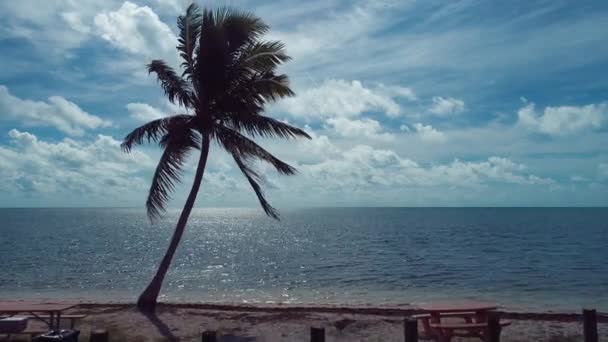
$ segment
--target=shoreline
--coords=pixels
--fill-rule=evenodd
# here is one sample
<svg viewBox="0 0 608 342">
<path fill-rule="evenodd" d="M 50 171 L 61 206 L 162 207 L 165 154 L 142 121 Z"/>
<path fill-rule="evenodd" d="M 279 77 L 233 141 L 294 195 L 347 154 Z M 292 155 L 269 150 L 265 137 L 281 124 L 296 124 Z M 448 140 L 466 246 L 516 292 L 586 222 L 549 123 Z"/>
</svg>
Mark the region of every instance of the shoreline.
<svg viewBox="0 0 608 342">
<path fill-rule="evenodd" d="M 233 303 L 227 302 L 223 303 L 207 302 L 159 302 L 157 307 L 161 310 L 182 309 L 191 309 L 208 311 L 266 313 L 304 313 L 366 315 L 370 316 L 403 317 L 422 313 L 421 309 L 417 309 L 415 304 L 385 305 L 378 306 L 370 305 L 309 304 L 284 304 L 280 303 L 272 304 Z M 579 312 L 571 311 L 545 311 L 523 310 L 507 310 L 499 305 L 498 311 L 503 318 L 515 320 L 567 322 L 578 322 L 582 320 L 582 307 Z M 44 303 L 67 303 L 75 305 L 74 309 L 94 310 L 100 308 L 135 309 L 135 302 L 106 301 L 67 301 L 46 299 L 35 302 Z M 608 323 L 608 312 L 597 310 L 598 323 Z M 13 300 L 8 302 L 34 302 L 30 300 Z"/>
<path fill-rule="evenodd" d="M 421 312 L 411 306 L 399 308 L 314 305 L 272 305 L 188 303 L 159 303 L 155 314 L 142 314 L 133 303 L 86 303 L 68 302 L 76 306 L 64 313 L 84 315 L 84 319 L 78 320 L 76 327 L 84 338 L 94 329 L 106 329 L 113 340 L 145 342 L 176 341 L 191 342 L 200 341 L 202 331 L 212 330 L 231 341 L 288 342 L 309 342 L 311 326 L 325 328 L 327 339 L 337 342 L 403 342 L 403 322 L 406 317 Z M 541 341 L 564 342 L 581 341 L 583 331 L 581 315 L 573 313 L 502 312 L 502 318 L 511 320 L 512 324 L 502 332 L 501 342 L 518 342 Z M 598 315 L 600 340 L 608 339 L 608 315 Z M 469 340 L 454 339 L 454 342 L 464 342 Z"/>
<path fill-rule="evenodd" d="M 351 306 L 329 305 L 303 305 L 281 304 L 233 304 L 227 303 L 223 304 L 207 303 L 177 303 L 163 302 L 158 304 L 159 309 L 163 310 L 175 308 L 186 309 L 233 312 L 274 313 L 309 313 L 362 315 L 391 317 L 392 316 L 408 316 L 423 313 L 420 309 L 417 309 L 414 305 L 410 305 L 406 308 L 402 308 L 382 306 Z M 511 311 L 503 310 L 499 308 L 498 312 L 505 318 L 510 319 L 536 321 L 577 322 L 582 320 L 582 313 L 566 312 L 551 312 Z M 102 303 L 80 303 L 76 307 L 88 308 L 92 309 L 96 308 L 113 306 L 118 308 L 133 308 L 136 303 L 122 303 L 118 304 Z M 599 323 L 608 323 L 608 313 L 598 311 L 597 316 Z"/>
</svg>

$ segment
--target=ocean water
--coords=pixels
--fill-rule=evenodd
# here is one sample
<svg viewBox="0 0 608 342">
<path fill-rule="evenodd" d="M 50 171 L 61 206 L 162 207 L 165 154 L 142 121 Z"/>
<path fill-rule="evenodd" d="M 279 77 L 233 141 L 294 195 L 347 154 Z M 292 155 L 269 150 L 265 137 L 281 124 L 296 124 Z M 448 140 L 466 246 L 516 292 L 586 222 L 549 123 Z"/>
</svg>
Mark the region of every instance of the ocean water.
<svg viewBox="0 0 608 342">
<path fill-rule="evenodd" d="M 448 299 L 472 299 L 493 301 L 512 309 L 573 311 L 585 306 L 608 311 L 608 208 L 328 208 L 284 210 L 280 223 L 267 218 L 257 209 L 198 209 L 194 212 L 163 289 L 162 300 L 177 302 L 275 303 L 369 305 L 398 305 Z M 38 299 L 102 301 L 133 301 L 152 275 L 167 245 L 179 212 L 171 212 L 160 222 L 151 225 L 141 209 L 0 209 L 0 300 Z"/>
</svg>

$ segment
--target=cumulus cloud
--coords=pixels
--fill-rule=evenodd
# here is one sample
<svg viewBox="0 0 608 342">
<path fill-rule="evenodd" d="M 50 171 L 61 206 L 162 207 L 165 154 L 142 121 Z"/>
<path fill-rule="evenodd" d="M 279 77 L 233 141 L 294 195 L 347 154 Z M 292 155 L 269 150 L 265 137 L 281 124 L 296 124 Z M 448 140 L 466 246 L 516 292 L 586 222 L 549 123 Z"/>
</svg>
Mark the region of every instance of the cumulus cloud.
<svg viewBox="0 0 608 342">
<path fill-rule="evenodd" d="M 177 38 L 168 25 L 164 23 L 154 11 L 149 6 L 139 6 L 127 0 L 118 10 L 105 12 L 97 14 L 94 19 L 94 23 L 100 36 L 114 46 L 131 54 L 142 55 L 151 58 L 164 58 L 173 63 L 177 60 L 177 53 L 175 49 Z"/>
<path fill-rule="evenodd" d="M 421 123 L 415 123 L 413 126 L 416 132 L 420 139 L 427 142 L 438 143 L 445 142 L 446 138 L 445 134 L 437 130 L 430 125 L 425 125 Z"/>
<path fill-rule="evenodd" d="M 126 105 L 126 106 L 129 113 L 131 117 L 138 121 L 146 122 L 158 119 L 167 116 L 160 109 L 149 105 L 144 103 L 130 103 Z"/>
<path fill-rule="evenodd" d="M 92 196 L 108 194 L 116 197 L 116 192 L 132 193 L 134 191 L 145 190 L 146 182 L 137 175 L 140 170 L 153 167 L 153 163 L 147 155 L 138 151 L 134 151 L 130 154 L 123 153 L 120 149 L 120 142 L 107 135 L 99 135 L 92 142 L 80 142 L 67 138 L 55 143 L 40 140 L 33 134 L 13 129 L 9 133 L 11 146 L 0 146 L 0 161 L 4 162 L 0 171 L 0 181 L 5 191 L 27 193 L 78 195 Z"/>
<path fill-rule="evenodd" d="M 90 27 L 86 24 L 92 21 L 92 17 L 104 6 L 111 4 L 114 0 L 101 1 L 93 0 L 67 1 L 53 1 L 21 0 L 19 1 L 0 1 L 0 13 L 5 21 L 0 29 L 0 34 L 27 39 L 32 44 L 44 52 L 44 57 L 70 57 L 68 50 L 79 47 L 89 37 Z"/>
<path fill-rule="evenodd" d="M 494 183 L 528 185 L 552 184 L 553 180 L 526 173 L 524 165 L 516 163 L 506 158 L 493 156 L 483 161 L 470 161 L 466 162 L 458 160 L 445 164 L 424 166 L 410 159 L 400 157 L 397 153 L 391 150 L 379 149 L 364 145 L 358 145 L 331 158 L 318 163 L 301 166 L 302 173 L 318 184 L 328 187 L 343 189 L 349 189 L 366 187 L 379 190 L 383 186 L 391 187 L 396 186 L 419 187 L 440 186 L 467 187 L 485 185 Z"/>
<path fill-rule="evenodd" d="M 464 111 L 465 105 L 464 101 L 456 98 L 450 97 L 445 98 L 440 96 L 437 96 L 432 98 L 432 104 L 429 110 L 430 113 L 440 116 L 446 116 L 460 113 Z"/>
<path fill-rule="evenodd" d="M 87 129 L 94 129 L 111 126 L 110 122 L 94 115 L 88 113 L 84 111 L 77 105 L 60 96 L 50 96 L 46 102 L 42 101 L 35 101 L 19 98 L 11 94 L 6 86 L 0 86 L 0 118 L 18 120 L 26 126 L 46 126 L 53 127 L 65 133 L 75 136 L 82 136 Z"/>
<path fill-rule="evenodd" d="M 383 132 L 382 127 L 378 121 L 369 118 L 357 119 L 353 119 L 342 117 L 328 118 L 326 121 L 327 126 L 340 136 L 350 138 L 366 138 L 376 140 L 389 141 L 393 139 L 393 135 L 389 133 Z"/>
<path fill-rule="evenodd" d="M 318 134 L 308 126 L 305 126 L 305 131 L 310 135 L 312 139 L 306 140 L 301 139 L 296 142 L 296 150 L 289 148 L 284 152 L 297 156 L 297 161 L 309 163 L 315 163 L 340 152 L 340 149 L 336 146 L 334 144 L 327 135 Z M 285 147 L 285 145 L 280 145 L 276 147 Z"/>
<path fill-rule="evenodd" d="M 279 107 L 293 116 L 311 120 L 330 117 L 355 117 L 367 112 L 381 112 L 391 117 L 395 117 L 401 115 L 401 108 L 395 99 L 402 98 L 409 100 L 415 99 L 412 89 L 396 86 L 365 86 L 359 81 L 334 80 L 330 78 L 316 88 L 311 88 L 299 93 L 297 97 L 286 99 L 280 102 Z"/>
<path fill-rule="evenodd" d="M 593 130 L 601 128 L 608 115 L 608 105 L 604 103 L 581 106 L 570 106 L 546 107 L 542 113 L 537 112 L 534 103 L 529 103 L 518 111 L 518 123 L 525 128 L 545 134 L 555 136 L 573 134 L 588 130 Z"/>
</svg>

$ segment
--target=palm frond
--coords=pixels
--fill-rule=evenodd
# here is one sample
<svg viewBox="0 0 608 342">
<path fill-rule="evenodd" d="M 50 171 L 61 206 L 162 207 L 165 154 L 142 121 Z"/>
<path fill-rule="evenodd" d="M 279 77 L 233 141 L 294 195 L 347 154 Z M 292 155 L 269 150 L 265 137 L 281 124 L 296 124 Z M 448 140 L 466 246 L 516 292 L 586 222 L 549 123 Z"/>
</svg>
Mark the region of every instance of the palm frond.
<svg viewBox="0 0 608 342">
<path fill-rule="evenodd" d="M 286 175 L 292 175 L 296 173 L 296 169 L 293 167 L 277 158 L 253 141 L 236 131 L 224 126 L 218 125 L 215 136 L 219 144 L 234 156 L 238 156 L 244 159 L 259 159 L 265 161 L 274 166 L 275 169 L 280 173 Z"/>
<path fill-rule="evenodd" d="M 194 58 L 193 54 L 201 31 L 201 16 L 199 7 L 193 2 L 187 9 L 185 15 L 178 17 L 177 24 L 179 31 L 178 44 L 177 48 L 180 52 L 180 56 L 184 59 L 182 66 L 184 70 L 182 76 L 186 76 L 191 79 L 193 75 L 194 62 Z"/>
<path fill-rule="evenodd" d="M 296 138 L 304 138 L 311 139 L 310 135 L 301 129 L 290 125 L 286 123 L 266 116 L 254 114 L 250 115 L 244 114 L 240 114 L 227 116 L 224 120 L 225 125 L 237 131 L 243 131 L 253 137 L 259 136 L 266 138 L 275 137 L 287 139 Z"/>
<path fill-rule="evenodd" d="M 241 69 L 250 70 L 262 73 L 274 70 L 279 65 L 292 59 L 286 53 L 284 44 L 278 41 L 256 41 L 243 47 L 239 58 L 238 65 Z"/>
<path fill-rule="evenodd" d="M 311 139 L 305 131 L 275 119 L 261 115 L 267 102 L 272 102 L 284 97 L 293 96 L 293 92 L 289 87 L 287 75 L 275 75 L 272 71 L 265 74 L 243 79 L 224 95 L 214 103 L 217 115 L 226 125 L 238 131 L 245 131 L 251 136 L 290 138 L 304 137 Z"/>
<path fill-rule="evenodd" d="M 163 61 L 159 60 L 153 60 L 148 66 L 148 72 L 156 74 L 159 82 L 170 102 L 174 104 L 177 103 L 182 106 L 187 107 L 192 107 L 193 101 L 193 95 L 187 82 L 181 77 L 176 74 L 174 70 Z"/>
<path fill-rule="evenodd" d="M 272 72 L 268 72 L 253 80 L 255 92 L 261 96 L 267 101 L 276 101 L 281 98 L 295 96 L 295 94 L 289 86 L 289 81 L 287 75 L 284 74 L 276 75 Z"/>
<path fill-rule="evenodd" d="M 147 212 L 149 217 L 152 221 L 160 217 L 165 210 L 166 203 L 170 200 L 171 193 L 175 190 L 175 185 L 181 181 L 182 168 L 187 159 L 188 152 L 194 149 L 200 149 L 201 145 L 201 138 L 199 133 L 189 124 L 182 122 L 177 123 L 173 123 L 168 131 L 161 139 L 159 143 L 164 149 L 163 153 L 154 173 L 148 196 L 146 203 Z"/>
<path fill-rule="evenodd" d="M 186 124 L 194 121 L 195 117 L 191 115 L 182 115 L 176 115 L 151 121 L 137 128 L 126 136 L 121 144 L 122 151 L 130 152 L 133 146 L 140 145 L 146 142 L 157 142 L 168 132 L 169 128 L 174 126 L 178 123 Z"/>
<path fill-rule="evenodd" d="M 260 176 L 250 163 L 247 160 L 236 154 L 232 154 L 235 161 L 237 165 L 242 172 L 245 176 L 253 189 L 266 215 L 278 220 L 280 219 L 278 211 L 273 207 L 270 204 L 266 199 L 260 185 L 261 181 L 262 181 Z"/>
<path fill-rule="evenodd" d="M 260 18 L 249 12 L 228 8 L 221 8 L 216 11 L 216 16 L 217 24 L 221 26 L 223 29 L 226 41 L 229 46 L 228 53 L 233 53 L 241 49 L 244 45 L 252 43 L 259 39 L 269 30 L 269 26 L 263 22 Z"/>
</svg>

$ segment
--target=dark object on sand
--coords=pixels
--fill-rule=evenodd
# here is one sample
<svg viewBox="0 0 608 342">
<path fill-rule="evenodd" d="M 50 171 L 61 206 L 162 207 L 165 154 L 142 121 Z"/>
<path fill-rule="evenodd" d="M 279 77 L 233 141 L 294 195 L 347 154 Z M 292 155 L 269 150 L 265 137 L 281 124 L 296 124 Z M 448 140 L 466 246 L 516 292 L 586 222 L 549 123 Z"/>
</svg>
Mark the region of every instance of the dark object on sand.
<svg viewBox="0 0 608 342">
<path fill-rule="evenodd" d="M 501 326 L 499 313 L 495 312 L 490 312 L 487 317 L 487 323 L 486 338 L 488 342 L 499 342 L 500 340 Z"/>
<path fill-rule="evenodd" d="M 202 334 L 202 342 L 217 342 L 217 335 L 215 331 L 204 331 Z"/>
<path fill-rule="evenodd" d="M 585 342 L 599 342 L 598 336 L 597 323 L 597 314 L 596 310 L 591 310 L 583 309 L 583 317 L 584 339 Z"/>
<path fill-rule="evenodd" d="M 67 342 L 78 342 L 78 339 L 80 332 L 79 330 L 53 330 L 46 333 L 38 336 L 33 339 L 33 341 L 38 342 L 54 342 L 58 341 Z"/>
<path fill-rule="evenodd" d="M 17 317 L 9 317 L 0 319 L 0 334 L 10 334 L 19 333 L 25 330 L 27 326 L 28 322 L 28 317 L 21 317 L 15 316 Z"/>
<path fill-rule="evenodd" d="M 96 330 L 91 331 L 91 333 L 89 341 L 92 342 L 108 342 L 109 338 L 107 330 L 101 329 L 94 329 Z"/>
<path fill-rule="evenodd" d="M 416 318 L 407 318 L 404 322 L 404 330 L 405 342 L 417 342 L 418 340 L 418 323 Z"/>
<path fill-rule="evenodd" d="M 310 341 L 313 342 L 325 342 L 325 329 L 323 328 L 311 328 L 310 333 L 310 337 L 311 337 Z"/>
</svg>

